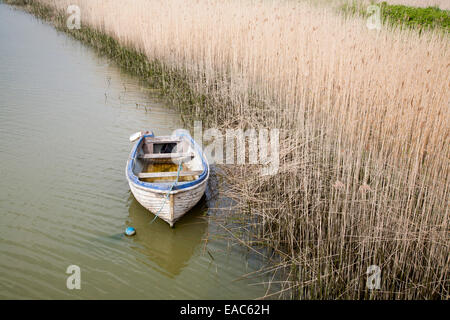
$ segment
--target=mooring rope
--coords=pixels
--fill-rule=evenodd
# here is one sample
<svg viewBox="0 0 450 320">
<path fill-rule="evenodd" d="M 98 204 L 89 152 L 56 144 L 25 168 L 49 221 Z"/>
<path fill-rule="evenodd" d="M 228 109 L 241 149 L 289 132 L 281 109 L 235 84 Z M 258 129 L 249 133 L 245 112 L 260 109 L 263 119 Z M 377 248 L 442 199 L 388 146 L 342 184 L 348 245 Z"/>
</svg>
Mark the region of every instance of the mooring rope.
<svg viewBox="0 0 450 320">
<path fill-rule="evenodd" d="M 182 166 L 182 162 L 181 160 L 178 167 L 177 176 L 175 182 L 172 184 L 165 197 L 162 205 L 151 222 L 150 223 L 150 224 L 154 222 L 163 208 L 173 188 L 178 182 L 180 173 Z"/>
</svg>

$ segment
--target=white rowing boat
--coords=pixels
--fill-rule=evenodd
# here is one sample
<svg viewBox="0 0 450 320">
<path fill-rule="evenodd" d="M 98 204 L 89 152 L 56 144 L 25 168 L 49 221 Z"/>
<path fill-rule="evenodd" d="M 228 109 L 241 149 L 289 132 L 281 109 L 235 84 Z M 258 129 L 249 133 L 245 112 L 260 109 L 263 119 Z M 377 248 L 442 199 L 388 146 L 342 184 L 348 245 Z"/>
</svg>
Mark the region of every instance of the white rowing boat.
<svg viewBox="0 0 450 320">
<path fill-rule="evenodd" d="M 209 176 L 209 166 L 207 160 L 199 146 L 186 131 L 177 131 L 173 136 L 154 136 L 152 132 L 142 133 L 137 133 L 131 136 L 130 140 L 137 141 L 132 150 L 126 168 L 126 175 L 131 191 L 138 202 L 144 207 L 168 223 L 171 227 L 199 201 L 204 194 Z"/>
</svg>

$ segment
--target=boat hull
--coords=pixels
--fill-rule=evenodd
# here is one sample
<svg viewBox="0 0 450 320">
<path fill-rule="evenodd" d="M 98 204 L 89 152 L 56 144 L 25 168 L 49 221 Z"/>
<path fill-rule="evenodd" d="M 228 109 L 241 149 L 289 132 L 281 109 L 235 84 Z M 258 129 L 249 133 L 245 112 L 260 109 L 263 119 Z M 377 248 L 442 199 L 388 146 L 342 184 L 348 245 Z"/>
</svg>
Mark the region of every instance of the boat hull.
<svg viewBox="0 0 450 320">
<path fill-rule="evenodd" d="M 192 187 L 186 189 L 176 190 L 169 193 L 141 187 L 129 180 L 129 184 L 131 191 L 138 202 L 148 210 L 166 222 L 172 227 L 178 219 L 179 219 L 197 204 L 200 200 L 205 192 L 207 182 L 207 178 L 204 181 Z"/>
</svg>

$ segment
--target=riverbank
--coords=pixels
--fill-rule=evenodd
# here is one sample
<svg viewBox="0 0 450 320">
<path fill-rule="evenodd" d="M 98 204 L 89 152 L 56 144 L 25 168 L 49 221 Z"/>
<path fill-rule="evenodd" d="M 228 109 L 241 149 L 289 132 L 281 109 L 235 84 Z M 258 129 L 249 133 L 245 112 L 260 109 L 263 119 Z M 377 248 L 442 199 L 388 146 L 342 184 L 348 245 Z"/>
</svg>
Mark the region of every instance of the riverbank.
<svg viewBox="0 0 450 320">
<path fill-rule="evenodd" d="M 382 24 L 388 25 L 399 28 L 412 28 L 418 30 L 419 32 L 424 29 L 438 29 L 447 34 L 450 32 L 450 10 L 443 10 L 437 7 L 415 7 L 404 5 L 391 5 L 386 2 L 382 2 L 377 4 L 380 9 L 380 20 Z M 367 9 L 371 2 L 367 1 L 351 2 L 347 2 L 341 6 L 341 10 L 346 14 L 359 15 L 366 19 L 375 12 L 368 13 Z"/>
<path fill-rule="evenodd" d="M 419 38 L 415 32 L 384 30 L 377 34 L 366 29 L 364 20 L 335 16 L 332 11 L 303 4 L 282 3 L 274 5 L 256 2 L 240 3 L 201 2 L 196 3 L 137 1 L 132 7 L 121 2 L 74 1 L 81 9 L 82 29 L 69 31 L 65 27 L 67 2 L 39 1 L 20 1 L 32 13 L 53 22 L 55 26 L 92 45 L 137 75 L 162 88 L 183 112 L 186 122 L 201 118 L 207 128 L 280 128 L 280 168 L 275 176 L 261 176 L 258 166 L 223 167 L 232 186 L 227 195 L 235 200 L 241 211 L 256 217 L 259 242 L 272 248 L 282 256 L 291 272 L 284 289 L 291 292 L 293 298 L 448 298 L 448 233 L 448 211 L 444 199 L 448 199 L 448 164 L 446 160 L 449 142 L 447 113 L 449 61 L 447 39 L 437 32 L 425 30 Z M 366 270 L 371 265 L 379 265 L 382 271 L 381 291 L 371 291 L 366 288 Z"/>
<path fill-rule="evenodd" d="M 193 113 L 189 108 L 200 107 L 206 107 L 208 103 L 205 96 L 196 95 L 193 91 L 189 89 L 186 75 L 179 72 L 175 72 L 157 60 L 150 61 L 143 53 L 129 46 L 125 46 L 121 44 L 115 39 L 105 33 L 85 25 L 79 29 L 68 29 L 66 23 L 68 15 L 63 10 L 58 10 L 50 5 L 31 0 L 4 0 L 5 3 L 19 7 L 41 19 L 45 20 L 52 24 L 57 30 L 67 33 L 72 37 L 85 43 L 92 47 L 102 55 L 106 56 L 114 61 L 120 67 L 128 73 L 135 76 L 148 83 L 150 87 L 162 90 L 163 95 L 172 101 L 183 112 L 183 120 L 187 125 L 190 121 L 186 118 Z"/>
</svg>

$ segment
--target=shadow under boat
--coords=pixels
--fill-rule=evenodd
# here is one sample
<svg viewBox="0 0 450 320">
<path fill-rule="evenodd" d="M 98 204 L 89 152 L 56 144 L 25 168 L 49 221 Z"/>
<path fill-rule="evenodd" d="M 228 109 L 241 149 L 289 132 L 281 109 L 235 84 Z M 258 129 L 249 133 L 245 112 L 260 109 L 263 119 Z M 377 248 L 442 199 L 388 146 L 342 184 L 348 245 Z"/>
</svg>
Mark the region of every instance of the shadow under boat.
<svg viewBox="0 0 450 320">
<path fill-rule="evenodd" d="M 207 214 L 208 210 L 206 203 L 205 196 L 179 221 L 173 229 L 168 228 L 167 223 L 157 218 L 152 224 L 151 222 L 155 216 L 139 204 L 135 198 L 130 193 L 129 204 L 129 225 L 136 229 L 136 235 L 131 238 L 136 245 L 132 248 L 146 256 L 152 262 L 151 267 L 171 278 L 176 277 L 187 266 L 190 259 L 197 249 L 201 250 L 200 244 L 204 243 L 208 226 Z M 159 268 L 155 268 L 156 263 Z"/>
</svg>

